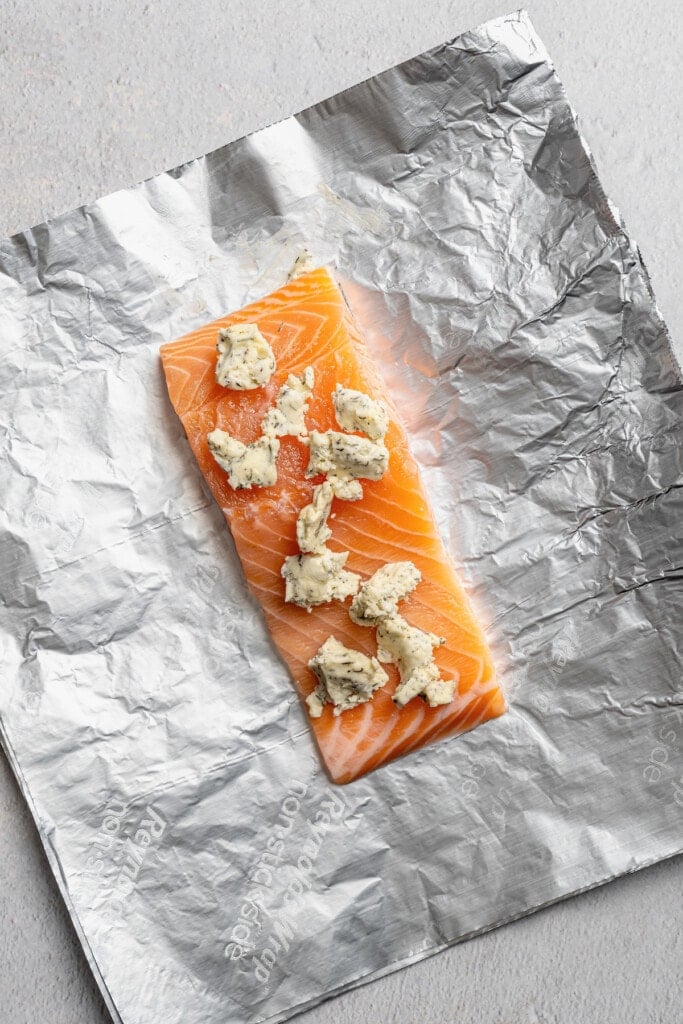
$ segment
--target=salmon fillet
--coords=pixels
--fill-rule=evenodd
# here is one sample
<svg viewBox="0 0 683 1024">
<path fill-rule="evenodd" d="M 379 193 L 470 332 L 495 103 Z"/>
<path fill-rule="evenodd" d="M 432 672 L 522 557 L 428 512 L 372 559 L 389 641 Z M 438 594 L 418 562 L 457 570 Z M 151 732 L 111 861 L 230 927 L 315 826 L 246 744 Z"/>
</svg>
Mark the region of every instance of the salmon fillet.
<svg viewBox="0 0 683 1024">
<path fill-rule="evenodd" d="M 446 642 L 433 653 L 443 677 L 460 677 L 452 703 L 432 708 L 418 697 L 399 709 L 390 698 L 399 681 L 395 665 L 385 665 L 390 681 L 369 701 L 335 716 L 327 703 L 320 718 L 309 719 L 326 769 L 334 782 L 347 783 L 387 762 L 431 742 L 468 730 L 507 711 L 487 644 L 439 536 L 420 475 L 394 407 L 339 288 L 325 267 L 301 275 L 265 298 L 162 347 L 161 354 L 169 394 L 198 463 L 229 524 L 248 583 L 263 608 L 269 629 L 302 698 L 310 694 L 317 681 L 307 663 L 329 636 L 372 657 L 378 652 L 375 631 L 353 623 L 348 614 L 349 602 L 333 602 L 308 610 L 285 602 L 281 567 L 286 556 L 298 553 L 296 522 L 299 511 L 312 500 L 313 486 L 323 478 L 305 479 L 309 449 L 295 437 L 283 436 L 277 463 L 278 481 L 272 486 L 234 491 L 207 446 L 207 434 L 219 427 L 247 444 L 259 437 L 261 422 L 288 376 L 314 367 L 315 384 L 306 419 L 309 430 L 338 429 L 331 396 L 338 383 L 384 401 L 391 414 L 385 442 L 390 454 L 388 471 L 377 481 L 363 480 L 363 498 L 357 502 L 334 500 L 329 549 L 350 552 L 346 569 L 368 578 L 385 563 L 410 559 L 422 574 L 422 582 L 401 604 L 401 613 L 410 624 L 442 636 Z M 255 322 L 275 354 L 276 371 L 267 385 L 251 391 L 230 391 L 215 382 L 218 328 Z"/>
</svg>

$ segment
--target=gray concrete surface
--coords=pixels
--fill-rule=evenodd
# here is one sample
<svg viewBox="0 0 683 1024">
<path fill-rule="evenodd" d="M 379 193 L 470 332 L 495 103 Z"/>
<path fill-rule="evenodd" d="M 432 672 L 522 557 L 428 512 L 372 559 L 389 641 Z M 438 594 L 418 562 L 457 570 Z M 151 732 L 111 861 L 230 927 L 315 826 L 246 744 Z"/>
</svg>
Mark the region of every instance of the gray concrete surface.
<svg viewBox="0 0 683 1024">
<path fill-rule="evenodd" d="M 293 5 L 255 0 L 133 3 L 67 0 L 0 0 L 0 235 L 7 234 L 177 164 L 290 113 L 511 8 L 512 4 L 437 0 L 351 0 L 332 6 L 305 0 Z M 682 866 L 680 860 L 664 863 L 489 934 L 321 1006 L 300 1018 L 308 1024 L 363 1024 L 380 1020 L 406 1024 L 682 1024 L 680 973 L 683 956 Z M 683 198 L 680 175 L 683 108 L 680 85 L 683 20 L 676 4 L 655 0 L 608 5 L 582 0 L 567 4 L 529 0 L 526 5 L 555 60 L 611 198 L 619 205 L 649 267 L 660 306 L 683 356 L 683 291 L 680 286 Z M 0 757 L 0 1024 L 98 1024 L 108 1019 L 7 764 Z"/>
</svg>

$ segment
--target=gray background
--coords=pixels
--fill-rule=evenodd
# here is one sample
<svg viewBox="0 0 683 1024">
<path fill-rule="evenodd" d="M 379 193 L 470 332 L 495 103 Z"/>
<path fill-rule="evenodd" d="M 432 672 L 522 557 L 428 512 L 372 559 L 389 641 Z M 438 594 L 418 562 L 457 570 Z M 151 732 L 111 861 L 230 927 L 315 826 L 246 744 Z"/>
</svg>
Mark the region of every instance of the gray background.
<svg viewBox="0 0 683 1024">
<path fill-rule="evenodd" d="M 444 0 L 349 0 L 335 5 L 305 0 L 289 4 L 251 0 L 145 3 L 0 0 L 0 235 L 11 233 L 201 154 L 297 110 L 511 8 L 499 3 L 448 3 Z M 683 1016 L 679 986 L 683 947 L 680 858 L 620 880 L 463 945 L 330 1002 L 299 1018 L 307 1024 L 389 1022 L 412 1024 L 682 1024 Z M 683 18 L 667 0 L 609 4 L 580 0 L 565 4 L 529 0 L 527 6 L 564 82 L 607 189 L 642 249 L 660 306 L 683 358 L 683 300 L 680 279 L 683 212 L 681 67 Z M 0 1024 L 98 1024 L 109 1019 L 81 953 L 29 817 L 4 758 L 0 761 Z"/>
</svg>

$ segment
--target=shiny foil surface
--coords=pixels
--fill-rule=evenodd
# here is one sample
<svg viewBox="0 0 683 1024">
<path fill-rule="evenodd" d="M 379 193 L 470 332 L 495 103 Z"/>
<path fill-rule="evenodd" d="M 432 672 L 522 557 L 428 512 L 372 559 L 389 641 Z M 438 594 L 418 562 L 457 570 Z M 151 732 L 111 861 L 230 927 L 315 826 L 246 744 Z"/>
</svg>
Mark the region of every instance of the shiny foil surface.
<svg viewBox="0 0 683 1024">
<path fill-rule="evenodd" d="M 549 58 L 524 13 L 499 19 L 214 153 L 14 237 L 0 246 L 1 405 L 3 486 L 0 722 L 3 740 L 86 952 L 115 1021 L 127 1024 L 237 1024 L 282 1020 L 322 999 L 559 899 L 676 853 L 682 846 L 683 634 L 683 387 L 638 251 L 603 191 Z M 401 411 L 445 537 L 488 635 L 511 709 L 505 717 L 395 762 L 346 787 L 333 786 L 322 771 L 303 709 L 247 589 L 223 515 L 210 498 L 165 391 L 158 346 L 279 287 L 302 244 L 333 266 Z"/>
</svg>

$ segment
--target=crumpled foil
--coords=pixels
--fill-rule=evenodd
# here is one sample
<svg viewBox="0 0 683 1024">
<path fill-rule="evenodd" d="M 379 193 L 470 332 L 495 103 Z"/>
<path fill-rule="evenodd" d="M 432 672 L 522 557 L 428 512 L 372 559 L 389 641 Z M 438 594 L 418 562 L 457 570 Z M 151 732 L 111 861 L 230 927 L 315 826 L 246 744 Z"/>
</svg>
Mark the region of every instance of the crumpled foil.
<svg viewBox="0 0 683 1024">
<path fill-rule="evenodd" d="M 279 1021 L 334 994 L 537 908 L 680 851 L 682 838 L 683 642 L 683 388 L 639 254 L 605 195 L 548 56 L 524 13 L 501 18 L 217 152 L 14 237 L 1 246 L 0 301 L 4 499 L 1 530 L 3 679 L 0 690 L 2 740 L 32 812 L 86 953 L 115 1020 L 135 1024 Z M 399 760 L 346 787 L 333 787 L 321 769 L 302 707 L 244 582 L 228 529 L 206 489 L 165 391 L 158 346 L 279 286 L 302 243 L 334 267 L 402 412 L 444 533 L 489 636 L 511 710 L 502 719 Z"/>
</svg>

